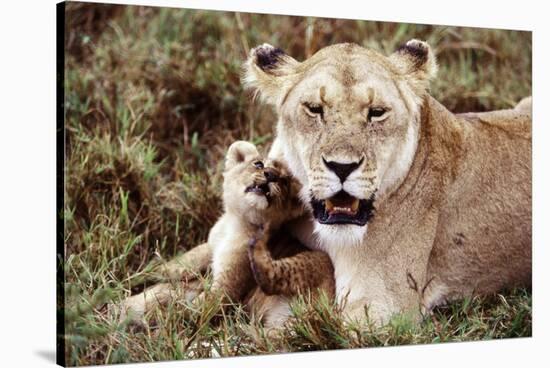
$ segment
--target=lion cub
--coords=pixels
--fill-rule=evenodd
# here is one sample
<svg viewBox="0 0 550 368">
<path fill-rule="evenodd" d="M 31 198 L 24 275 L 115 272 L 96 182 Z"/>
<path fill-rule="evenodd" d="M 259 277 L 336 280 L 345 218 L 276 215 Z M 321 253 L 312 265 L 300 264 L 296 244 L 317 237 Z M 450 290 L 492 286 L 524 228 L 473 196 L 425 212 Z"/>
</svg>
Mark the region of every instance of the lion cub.
<svg viewBox="0 0 550 368">
<path fill-rule="evenodd" d="M 265 163 L 254 144 L 244 141 L 237 141 L 231 145 L 226 156 L 224 172 L 223 193 L 224 212 L 210 231 L 207 242 L 196 247 L 165 265 L 162 272 L 171 282 L 160 283 L 124 300 L 121 305 L 121 320 L 129 316 L 138 319 L 155 306 L 169 302 L 175 296 L 173 287 L 183 280 L 183 297 L 198 304 L 208 296 L 199 290 L 201 281 L 196 278 L 196 273 L 201 273 L 211 267 L 213 275 L 211 292 L 225 296 L 234 302 L 246 302 L 247 298 L 259 296 L 257 286 L 267 295 L 291 296 L 316 288 L 322 288 L 331 298 L 334 294 L 334 270 L 328 255 L 320 251 L 311 251 L 304 248 L 297 240 L 293 239 L 280 228 L 283 223 L 303 215 L 304 210 L 297 196 L 301 185 L 291 177 L 281 162 L 270 160 Z"/>
<path fill-rule="evenodd" d="M 287 170 L 281 162 L 273 160 L 264 162 L 255 146 L 251 142 L 237 141 L 230 146 L 225 163 L 223 190 L 224 213 L 211 230 L 208 239 L 213 251 L 212 264 L 213 278 L 212 291 L 223 291 L 232 301 L 241 301 L 253 288 L 256 284 L 268 295 L 277 294 L 291 296 L 315 288 L 323 288 L 330 297 L 334 294 L 334 273 L 332 264 L 327 254 L 319 251 L 300 251 L 294 242 L 290 244 L 279 243 L 272 245 L 277 248 L 292 247 L 296 249 L 271 249 L 280 256 L 292 254 L 292 256 L 274 260 L 267 244 L 273 233 L 280 229 L 282 224 L 303 214 L 304 210 L 297 196 L 301 185 L 291 178 Z"/>
</svg>

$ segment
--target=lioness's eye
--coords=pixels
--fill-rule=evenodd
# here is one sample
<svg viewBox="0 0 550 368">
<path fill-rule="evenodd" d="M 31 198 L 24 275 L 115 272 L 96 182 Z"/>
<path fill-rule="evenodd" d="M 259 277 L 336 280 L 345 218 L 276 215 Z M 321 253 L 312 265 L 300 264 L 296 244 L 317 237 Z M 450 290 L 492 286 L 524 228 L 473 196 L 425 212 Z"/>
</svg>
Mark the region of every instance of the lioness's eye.
<svg viewBox="0 0 550 368">
<path fill-rule="evenodd" d="M 263 169 L 264 167 L 264 165 L 262 161 L 257 161 L 252 164 L 258 169 Z"/>
<path fill-rule="evenodd" d="M 378 118 L 381 117 L 386 113 L 386 109 L 382 108 L 374 107 L 376 108 L 369 108 L 368 115 L 368 121 L 371 121 L 373 117 L 374 118 Z"/>
<path fill-rule="evenodd" d="M 322 105 L 308 103 L 304 103 L 304 105 L 308 113 L 313 116 L 314 115 L 320 115 L 322 118 L 324 110 L 323 109 Z"/>
</svg>

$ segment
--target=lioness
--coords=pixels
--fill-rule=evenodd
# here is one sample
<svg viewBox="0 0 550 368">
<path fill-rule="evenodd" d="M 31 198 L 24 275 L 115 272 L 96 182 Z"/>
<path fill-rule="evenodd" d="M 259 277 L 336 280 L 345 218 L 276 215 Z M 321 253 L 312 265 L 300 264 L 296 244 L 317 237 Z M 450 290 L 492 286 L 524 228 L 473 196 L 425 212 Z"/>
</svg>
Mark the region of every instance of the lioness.
<svg viewBox="0 0 550 368">
<path fill-rule="evenodd" d="M 292 174 L 302 185 L 300 198 L 313 214 L 293 226 L 293 231 L 306 246 L 328 252 L 335 268 L 336 295 L 348 317 L 365 319 L 364 306 L 373 322 L 385 323 L 393 313 L 409 312 L 418 318 L 420 309 L 427 311 L 449 300 L 531 283 L 531 101 L 525 100 L 518 109 L 454 115 L 427 93 L 429 82 L 436 74 L 436 59 L 427 43 L 412 39 L 388 57 L 354 44 L 338 44 L 324 48 L 300 63 L 279 49 L 266 44 L 252 49 L 245 66 L 244 83 L 275 108 L 278 114 L 275 140 L 269 156 L 286 162 Z"/>
</svg>

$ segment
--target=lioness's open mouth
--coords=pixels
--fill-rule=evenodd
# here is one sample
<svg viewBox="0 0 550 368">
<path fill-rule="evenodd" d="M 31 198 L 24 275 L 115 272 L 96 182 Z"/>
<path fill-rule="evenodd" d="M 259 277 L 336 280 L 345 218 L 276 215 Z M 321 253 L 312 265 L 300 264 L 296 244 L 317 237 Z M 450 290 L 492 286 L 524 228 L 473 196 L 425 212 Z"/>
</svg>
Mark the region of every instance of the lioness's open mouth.
<svg viewBox="0 0 550 368">
<path fill-rule="evenodd" d="M 373 204 L 374 200 L 374 195 L 367 199 L 359 199 L 349 195 L 345 191 L 341 191 L 328 199 L 322 200 L 312 199 L 311 202 L 314 216 L 319 223 L 324 224 L 353 224 L 361 226 L 365 225 L 372 216 L 374 208 Z"/>
</svg>

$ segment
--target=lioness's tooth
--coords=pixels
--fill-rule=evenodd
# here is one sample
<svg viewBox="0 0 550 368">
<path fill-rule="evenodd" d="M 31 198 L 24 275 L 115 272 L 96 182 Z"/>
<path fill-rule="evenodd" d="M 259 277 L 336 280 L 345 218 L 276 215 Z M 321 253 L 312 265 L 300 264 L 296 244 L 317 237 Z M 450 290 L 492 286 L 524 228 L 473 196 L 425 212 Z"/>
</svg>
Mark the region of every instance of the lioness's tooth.
<svg viewBox="0 0 550 368">
<path fill-rule="evenodd" d="M 355 199 L 352 204 L 351 209 L 354 212 L 356 212 L 359 206 L 359 200 L 357 199 Z"/>
<path fill-rule="evenodd" d="M 327 211 L 332 211 L 334 207 L 333 203 L 329 200 L 327 200 L 329 199 L 325 200 L 325 206 Z"/>
</svg>

